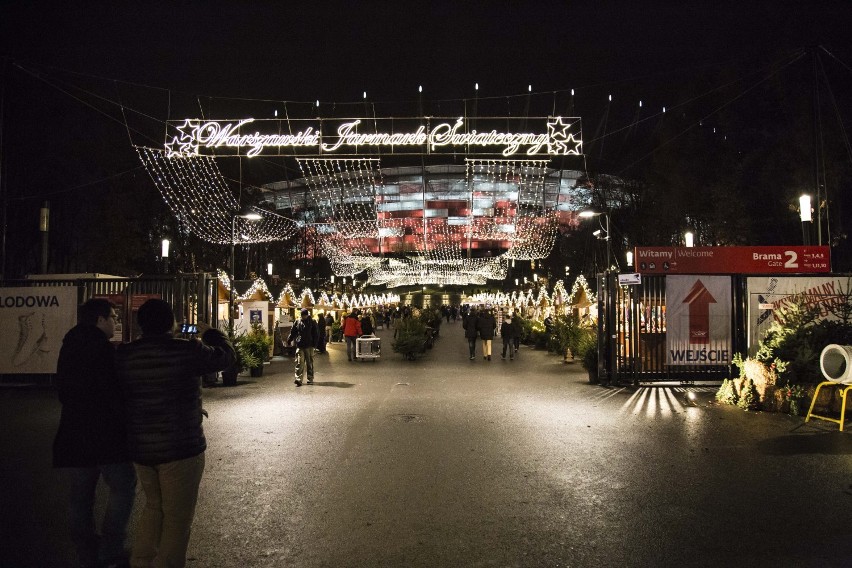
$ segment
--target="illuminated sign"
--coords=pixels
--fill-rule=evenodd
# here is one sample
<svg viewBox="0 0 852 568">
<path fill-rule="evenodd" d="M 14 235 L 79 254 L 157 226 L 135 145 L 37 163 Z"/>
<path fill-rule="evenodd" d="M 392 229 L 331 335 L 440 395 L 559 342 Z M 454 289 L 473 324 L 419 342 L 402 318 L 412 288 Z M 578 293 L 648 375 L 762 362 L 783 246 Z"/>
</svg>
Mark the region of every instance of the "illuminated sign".
<svg viewBox="0 0 852 568">
<path fill-rule="evenodd" d="M 699 247 L 689 248 L 667 247 L 636 247 L 633 259 L 640 274 L 765 274 L 804 273 L 819 273 L 831 271 L 829 246 L 732 246 L 730 247 Z"/>
<path fill-rule="evenodd" d="M 667 365 L 727 365 L 731 363 L 732 342 L 731 323 L 732 314 L 731 289 L 731 278 L 727 276 L 693 276 L 673 275 L 666 278 L 667 331 L 666 329 Z"/>
<path fill-rule="evenodd" d="M 581 123 L 579 118 L 549 117 L 528 117 L 524 118 L 499 118 L 453 119 L 419 118 L 414 119 L 280 120 L 257 120 L 252 118 L 235 121 L 216 121 L 192 119 L 168 123 L 169 133 L 165 146 L 166 157 L 215 156 L 246 156 L 271 155 L 298 156 L 335 156 L 377 153 L 411 153 L 440 154 L 444 153 L 495 154 L 506 156 L 582 155 Z M 523 128 L 530 124 L 542 123 L 544 132 L 511 131 L 506 129 L 513 121 Z"/>
</svg>

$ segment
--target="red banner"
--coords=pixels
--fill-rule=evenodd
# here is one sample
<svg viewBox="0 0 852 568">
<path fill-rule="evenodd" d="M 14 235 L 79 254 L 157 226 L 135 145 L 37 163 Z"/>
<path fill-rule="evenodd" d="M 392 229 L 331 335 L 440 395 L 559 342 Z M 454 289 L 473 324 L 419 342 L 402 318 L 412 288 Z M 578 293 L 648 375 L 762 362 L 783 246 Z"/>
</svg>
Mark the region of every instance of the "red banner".
<svg viewBox="0 0 852 568">
<path fill-rule="evenodd" d="M 792 274 L 831 273 L 829 246 L 760 246 L 755 247 L 636 247 L 634 254 L 635 269 L 641 274 Z"/>
</svg>

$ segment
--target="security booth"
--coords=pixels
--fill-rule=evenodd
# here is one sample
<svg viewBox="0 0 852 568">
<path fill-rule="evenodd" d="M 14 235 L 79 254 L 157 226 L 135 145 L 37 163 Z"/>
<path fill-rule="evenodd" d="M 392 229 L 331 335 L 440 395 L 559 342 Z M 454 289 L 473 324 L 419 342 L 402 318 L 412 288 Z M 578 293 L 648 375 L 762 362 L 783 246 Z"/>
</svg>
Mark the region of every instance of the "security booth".
<svg viewBox="0 0 852 568">
<path fill-rule="evenodd" d="M 598 375 L 603 382 L 620 383 L 718 381 L 735 376 L 733 356 L 754 354 L 772 319 L 767 313 L 780 308 L 792 297 L 822 284 L 829 292 L 831 286 L 806 274 L 830 273 L 829 246 L 807 247 L 636 247 L 634 254 L 637 272 L 629 274 L 606 273 L 598 276 Z M 781 293 L 787 294 L 776 301 L 769 300 L 775 290 Z"/>
</svg>

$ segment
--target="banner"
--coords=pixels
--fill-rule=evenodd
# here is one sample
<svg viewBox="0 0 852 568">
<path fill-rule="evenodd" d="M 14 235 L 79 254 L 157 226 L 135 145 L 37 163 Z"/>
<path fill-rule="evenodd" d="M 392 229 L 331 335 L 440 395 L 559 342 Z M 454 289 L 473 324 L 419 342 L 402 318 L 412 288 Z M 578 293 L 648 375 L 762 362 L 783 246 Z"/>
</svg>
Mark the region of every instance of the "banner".
<svg viewBox="0 0 852 568">
<path fill-rule="evenodd" d="M 2 329 L 2 341 L 0 341 L 0 374 L 13 374 L 55 373 L 60 349 L 64 336 L 77 323 L 77 287 L 64 286 L 60 287 L 38 287 L 0 288 L 0 329 Z"/>
<path fill-rule="evenodd" d="M 848 296 L 852 290 L 852 277 L 844 275 L 833 276 L 787 277 L 780 276 L 764 277 L 748 277 L 746 284 L 748 299 L 747 328 L 748 340 L 748 353 L 753 356 L 757 351 L 759 343 L 774 322 L 779 320 L 781 313 L 785 308 L 797 303 L 818 309 L 820 318 L 837 319 L 836 306 L 848 300 Z"/>
<path fill-rule="evenodd" d="M 404 118 L 320 119 L 268 119 L 214 120 L 189 118 L 177 121 L 168 121 L 168 135 L 164 148 L 167 158 L 200 156 L 252 156 L 263 155 L 296 156 L 328 156 L 406 154 L 457 154 L 461 152 L 469 155 L 536 156 L 547 158 L 551 156 L 582 155 L 582 133 L 580 117 L 478 117 L 474 119 L 426 117 Z"/>
<path fill-rule="evenodd" d="M 829 246 L 721 246 L 717 247 L 636 247 L 633 253 L 638 273 L 649 274 L 790 274 L 831 273 Z"/>
<path fill-rule="evenodd" d="M 727 365 L 731 363 L 732 306 L 731 297 L 731 278 L 726 276 L 699 276 L 667 276 L 666 281 L 666 302 L 667 324 L 666 336 L 668 365 Z"/>
</svg>

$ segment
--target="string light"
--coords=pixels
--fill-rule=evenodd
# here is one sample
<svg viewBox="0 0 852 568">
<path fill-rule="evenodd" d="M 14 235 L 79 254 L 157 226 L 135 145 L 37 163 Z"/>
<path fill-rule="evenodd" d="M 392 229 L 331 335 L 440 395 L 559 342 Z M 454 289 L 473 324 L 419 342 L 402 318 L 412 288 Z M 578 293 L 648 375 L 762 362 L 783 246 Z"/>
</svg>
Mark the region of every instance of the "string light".
<svg viewBox="0 0 852 568">
<path fill-rule="evenodd" d="M 164 151 L 136 147 L 139 157 L 164 200 L 175 216 L 189 231 L 205 241 L 217 244 L 230 244 L 234 234 L 243 236 L 241 244 L 265 242 L 288 239 L 299 229 L 294 221 L 272 212 L 253 208 L 262 215 L 262 220 L 250 221 L 238 216 L 240 209 L 239 204 L 232 194 L 212 157 L 199 156 L 167 158 Z"/>
</svg>

